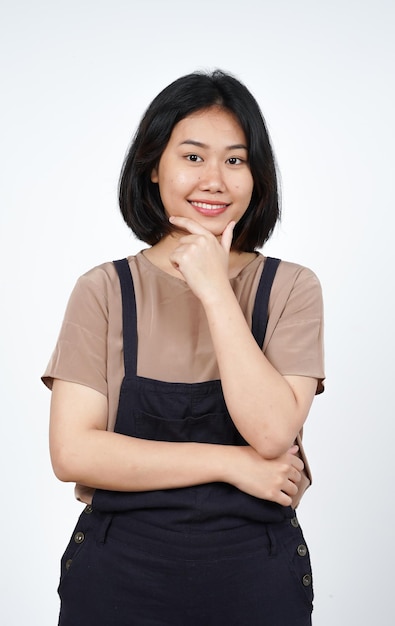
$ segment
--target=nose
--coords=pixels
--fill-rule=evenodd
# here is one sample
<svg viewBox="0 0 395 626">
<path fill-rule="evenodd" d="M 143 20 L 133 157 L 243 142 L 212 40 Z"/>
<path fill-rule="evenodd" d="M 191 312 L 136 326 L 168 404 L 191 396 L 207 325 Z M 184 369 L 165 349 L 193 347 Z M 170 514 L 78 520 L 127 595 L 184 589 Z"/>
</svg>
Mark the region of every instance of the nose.
<svg viewBox="0 0 395 626">
<path fill-rule="evenodd" d="M 219 162 L 215 161 L 206 161 L 204 169 L 201 173 L 200 180 L 200 190 L 204 191 L 208 191 L 211 193 L 221 192 L 225 191 L 226 186 L 223 174 L 222 169 Z"/>
</svg>

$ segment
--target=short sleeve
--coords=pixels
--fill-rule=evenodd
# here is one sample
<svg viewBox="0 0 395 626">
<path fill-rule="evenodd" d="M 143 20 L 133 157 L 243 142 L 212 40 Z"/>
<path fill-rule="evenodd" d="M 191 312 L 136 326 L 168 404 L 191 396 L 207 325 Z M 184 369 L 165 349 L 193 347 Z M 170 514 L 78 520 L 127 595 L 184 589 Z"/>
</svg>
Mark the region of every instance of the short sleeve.
<svg viewBox="0 0 395 626">
<path fill-rule="evenodd" d="M 281 263 L 275 281 L 279 281 L 275 290 L 273 286 L 271 301 L 269 305 L 269 322 L 264 347 L 265 353 L 268 359 L 277 370 L 284 375 L 296 375 L 312 377 L 317 379 L 317 393 L 323 392 L 324 370 L 323 324 L 323 303 L 321 285 L 316 275 L 309 269 L 289 263 Z"/>
<path fill-rule="evenodd" d="M 56 346 L 46 369 L 42 377 L 43 381 L 50 389 L 55 378 L 88 386 L 107 396 L 107 366 L 108 300 L 105 286 L 104 273 L 97 269 L 91 271 L 79 278 L 71 294 L 67 307 Z"/>
</svg>

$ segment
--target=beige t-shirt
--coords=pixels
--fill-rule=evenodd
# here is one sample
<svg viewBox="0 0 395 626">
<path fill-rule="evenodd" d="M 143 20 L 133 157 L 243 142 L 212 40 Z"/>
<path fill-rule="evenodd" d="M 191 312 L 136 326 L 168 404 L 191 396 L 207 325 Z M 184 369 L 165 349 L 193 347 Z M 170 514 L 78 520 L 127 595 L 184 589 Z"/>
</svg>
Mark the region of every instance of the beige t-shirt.
<svg viewBox="0 0 395 626">
<path fill-rule="evenodd" d="M 168 382 L 194 383 L 220 378 L 206 316 L 199 300 L 184 281 L 168 274 L 154 265 L 141 252 L 128 258 L 133 278 L 136 298 L 138 335 L 138 375 Z M 86 385 L 105 395 L 108 401 L 108 430 L 114 429 L 121 383 L 124 375 L 122 325 L 122 305 L 119 278 L 113 263 L 108 262 L 94 268 L 79 278 L 69 300 L 57 344 L 43 376 L 44 382 L 50 389 L 54 378 Z M 269 361 L 282 375 L 298 375 L 317 378 L 317 394 L 323 390 L 323 309 L 320 283 L 312 271 L 297 264 L 281 262 L 276 273 L 269 301 L 269 318 L 263 350 Z M 265 257 L 258 255 L 230 282 L 250 327 L 255 296 Z M 87 501 L 82 489 L 77 487 L 77 497 Z"/>
</svg>

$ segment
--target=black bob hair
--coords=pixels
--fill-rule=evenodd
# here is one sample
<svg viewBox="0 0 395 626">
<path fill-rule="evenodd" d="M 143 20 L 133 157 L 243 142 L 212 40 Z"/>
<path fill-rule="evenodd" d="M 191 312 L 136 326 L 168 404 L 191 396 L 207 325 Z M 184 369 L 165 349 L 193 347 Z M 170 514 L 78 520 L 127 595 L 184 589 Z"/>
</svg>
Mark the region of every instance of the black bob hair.
<svg viewBox="0 0 395 626">
<path fill-rule="evenodd" d="M 254 183 L 252 197 L 246 212 L 235 226 L 232 249 L 250 252 L 262 246 L 267 241 L 280 217 L 279 194 L 275 160 L 263 115 L 254 97 L 242 83 L 230 74 L 216 69 L 213 73 L 195 72 L 177 79 L 160 92 L 148 108 L 141 121 L 124 161 L 119 182 L 119 204 L 124 220 L 139 239 L 152 245 L 174 230 L 167 217 L 160 196 L 158 184 L 151 181 L 152 170 L 157 166 L 170 138 L 173 128 L 180 120 L 198 111 L 217 106 L 232 113 L 238 121 L 245 134 L 247 141 L 249 164 Z"/>
</svg>

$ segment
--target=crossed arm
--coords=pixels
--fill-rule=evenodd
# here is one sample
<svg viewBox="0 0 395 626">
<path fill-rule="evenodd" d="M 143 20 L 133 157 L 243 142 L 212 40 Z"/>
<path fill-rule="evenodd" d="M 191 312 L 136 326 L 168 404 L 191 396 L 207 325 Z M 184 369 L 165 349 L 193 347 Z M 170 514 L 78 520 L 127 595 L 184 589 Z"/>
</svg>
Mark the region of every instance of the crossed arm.
<svg viewBox="0 0 395 626">
<path fill-rule="evenodd" d="M 135 491 L 174 488 L 219 481 L 227 482 L 256 497 L 271 500 L 288 507 L 296 494 L 303 463 L 295 454 L 297 450 L 296 446 L 275 459 L 265 460 L 250 446 L 229 446 L 213 444 L 168 442 L 144 440 L 106 431 L 107 417 L 107 401 L 104 395 L 86 386 L 54 379 L 51 402 L 50 445 L 52 463 L 56 476 L 62 481 L 75 482 L 96 488 L 125 491 Z"/>
</svg>

